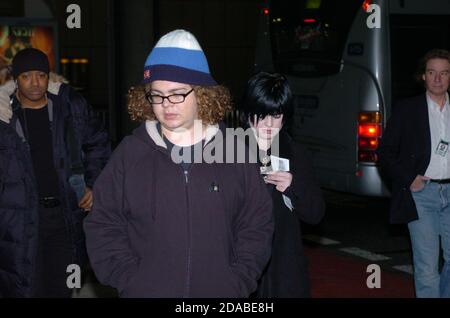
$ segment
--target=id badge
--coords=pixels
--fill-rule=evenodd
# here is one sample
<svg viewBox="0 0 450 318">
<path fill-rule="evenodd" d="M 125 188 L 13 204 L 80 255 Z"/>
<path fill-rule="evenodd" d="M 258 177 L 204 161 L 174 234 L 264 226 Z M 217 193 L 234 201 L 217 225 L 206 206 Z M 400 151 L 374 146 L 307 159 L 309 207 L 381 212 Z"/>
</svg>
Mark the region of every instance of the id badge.
<svg viewBox="0 0 450 318">
<path fill-rule="evenodd" d="M 440 143 L 438 145 L 436 150 L 436 154 L 441 155 L 439 156 L 445 157 L 447 153 L 449 146 L 449 142 L 445 141 L 441 139 Z"/>
</svg>

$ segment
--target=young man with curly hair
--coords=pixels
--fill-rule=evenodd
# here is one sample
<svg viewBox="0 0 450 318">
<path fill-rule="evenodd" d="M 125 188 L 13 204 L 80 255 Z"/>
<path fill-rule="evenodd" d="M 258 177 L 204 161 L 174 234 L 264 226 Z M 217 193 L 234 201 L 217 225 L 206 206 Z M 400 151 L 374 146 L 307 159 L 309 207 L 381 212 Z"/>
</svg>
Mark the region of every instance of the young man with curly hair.
<svg viewBox="0 0 450 318">
<path fill-rule="evenodd" d="M 206 58 L 198 42 L 192 34 L 183 30 L 175 30 L 162 37 L 151 52 L 145 64 L 143 85 L 129 93 L 129 109 L 132 119 L 143 121 L 140 127 L 122 141 L 94 187 L 95 204 L 85 223 L 88 252 L 92 266 L 100 282 L 117 288 L 121 297 L 168 297 L 172 298 L 191 297 L 247 297 L 256 289 L 257 281 L 270 257 L 273 228 L 271 199 L 259 173 L 258 164 L 207 162 L 202 156 L 204 148 L 227 149 L 227 138 L 224 125 L 219 123 L 231 106 L 230 96 L 227 89 L 217 84 L 210 74 Z M 180 163 L 174 160 L 180 152 L 184 154 Z"/>
</svg>

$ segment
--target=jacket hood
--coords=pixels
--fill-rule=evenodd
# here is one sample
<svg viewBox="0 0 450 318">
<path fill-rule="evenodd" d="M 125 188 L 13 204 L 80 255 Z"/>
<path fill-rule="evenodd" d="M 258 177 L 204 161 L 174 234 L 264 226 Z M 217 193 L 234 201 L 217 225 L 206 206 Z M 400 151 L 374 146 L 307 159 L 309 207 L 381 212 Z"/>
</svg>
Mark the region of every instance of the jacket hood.
<svg viewBox="0 0 450 318">
<path fill-rule="evenodd" d="M 9 123 L 11 119 L 13 114 L 11 104 L 11 97 L 16 91 L 16 86 L 15 81 L 11 79 L 4 84 L 0 86 L 0 120 Z M 55 95 L 58 95 L 62 84 L 66 84 L 69 82 L 62 76 L 51 72 L 49 78 L 48 92 Z"/>
</svg>

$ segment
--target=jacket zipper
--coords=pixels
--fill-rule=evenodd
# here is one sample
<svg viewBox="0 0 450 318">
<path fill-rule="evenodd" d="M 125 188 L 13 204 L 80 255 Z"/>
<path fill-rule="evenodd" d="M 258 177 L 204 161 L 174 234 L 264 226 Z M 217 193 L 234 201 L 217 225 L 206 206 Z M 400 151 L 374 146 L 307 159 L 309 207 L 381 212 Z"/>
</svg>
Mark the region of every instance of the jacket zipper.
<svg viewBox="0 0 450 318">
<path fill-rule="evenodd" d="M 191 223 L 189 205 L 189 196 L 188 192 L 189 176 L 189 171 L 185 169 L 184 173 L 185 181 L 185 191 L 187 206 L 187 214 L 188 236 L 188 246 L 187 267 L 187 273 L 185 290 L 184 294 L 184 298 L 188 298 L 189 296 L 190 291 L 191 267 Z"/>
</svg>

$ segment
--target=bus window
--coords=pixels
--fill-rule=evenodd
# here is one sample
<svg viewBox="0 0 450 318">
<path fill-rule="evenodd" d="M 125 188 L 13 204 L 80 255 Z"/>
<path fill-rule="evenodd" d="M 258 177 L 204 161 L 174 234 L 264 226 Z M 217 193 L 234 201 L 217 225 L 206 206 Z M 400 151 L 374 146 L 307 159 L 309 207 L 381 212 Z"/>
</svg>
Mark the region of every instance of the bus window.
<svg viewBox="0 0 450 318">
<path fill-rule="evenodd" d="M 274 0 L 271 3 L 270 18 L 272 47 L 275 67 L 279 72 L 304 77 L 311 77 L 329 75 L 339 72 L 342 55 L 348 33 L 357 11 L 361 7 L 363 0 L 340 1 L 332 0 L 298 0 L 294 1 Z"/>
<path fill-rule="evenodd" d="M 418 67 L 418 63 L 425 53 L 431 49 L 435 48 L 450 49 L 450 19 L 448 15 L 390 15 L 391 40 L 392 90 L 392 103 L 394 104 L 399 100 L 408 97 L 416 95 L 423 92 L 423 86 L 415 80 L 415 73 Z"/>
</svg>

